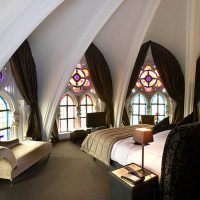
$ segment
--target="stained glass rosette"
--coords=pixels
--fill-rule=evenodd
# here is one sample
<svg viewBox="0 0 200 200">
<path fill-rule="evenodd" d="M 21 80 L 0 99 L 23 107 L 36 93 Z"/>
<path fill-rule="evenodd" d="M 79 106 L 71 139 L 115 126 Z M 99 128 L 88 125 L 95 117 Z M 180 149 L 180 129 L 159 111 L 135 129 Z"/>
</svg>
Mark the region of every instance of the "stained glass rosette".
<svg viewBox="0 0 200 200">
<path fill-rule="evenodd" d="M 140 89 L 138 90 L 144 91 L 148 93 L 150 93 L 162 88 L 163 86 L 163 85 L 158 72 L 156 68 L 156 66 L 151 67 L 153 66 L 147 65 L 149 66 L 142 67 L 142 69 L 141 69 L 138 81 L 137 80 L 135 89 Z"/>
<path fill-rule="evenodd" d="M 89 75 L 89 72 L 87 68 L 84 64 L 78 64 L 74 72 L 71 77 L 70 81 L 67 87 L 68 89 L 77 94 L 77 93 L 81 93 L 86 91 L 90 89 L 91 89 L 92 85 Z"/>
</svg>

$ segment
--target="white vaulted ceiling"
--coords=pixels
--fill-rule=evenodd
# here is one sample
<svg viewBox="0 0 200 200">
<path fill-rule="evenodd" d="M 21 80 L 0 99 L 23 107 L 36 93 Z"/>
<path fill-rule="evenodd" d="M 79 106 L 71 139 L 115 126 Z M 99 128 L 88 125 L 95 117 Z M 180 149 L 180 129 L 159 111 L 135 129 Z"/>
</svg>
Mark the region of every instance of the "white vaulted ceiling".
<svg viewBox="0 0 200 200">
<path fill-rule="evenodd" d="M 0 62 L 2 67 L 7 62 L 9 58 L 22 42 L 28 37 L 37 68 L 38 75 L 39 101 L 43 122 L 44 132 L 47 137 L 51 130 L 54 118 L 55 111 L 67 83 L 68 82 L 76 64 L 81 58 L 91 42 L 93 41 L 102 52 L 106 59 L 110 68 L 112 78 L 114 87 L 114 97 L 115 119 L 116 125 L 120 125 L 121 112 L 134 63 L 140 47 L 142 43 L 151 40 L 160 44 L 169 49 L 176 57 L 180 63 L 184 74 L 186 73 L 187 66 L 195 60 L 200 52 L 200 44 L 197 36 L 199 32 L 199 5 L 198 0 L 191 0 L 189 4 L 187 0 L 80 0 L 68 0 L 64 1 L 58 0 L 51 1 L 45 0 L 36 0 L 22 1 L 16 0 L 10 1 L 0 0 L 0 23 L 1 27 L 0 34 L 0 49 L 1 53 Z M 196 49 L 191 56 L 187 49 Z M 185 58 L 191 57 L 189 61 Z M 187 30 L 190 26 L 190 32 Z"/>
</svg>

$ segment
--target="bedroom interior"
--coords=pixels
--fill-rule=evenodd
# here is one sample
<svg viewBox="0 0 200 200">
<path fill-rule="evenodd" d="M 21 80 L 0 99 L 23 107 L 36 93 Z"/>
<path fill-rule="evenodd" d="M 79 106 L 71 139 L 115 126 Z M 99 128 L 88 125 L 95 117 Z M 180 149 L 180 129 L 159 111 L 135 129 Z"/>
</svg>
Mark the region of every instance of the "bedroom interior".
<svg viewBox="0 0 200 200">
<path fill-rule="evenodd" d="M 0 179 L 0 199 L 73 199 L 101 200 L 138 199 L 198 199 L 200 190 L 198 182 L 199 176 L 200 131 L 199 116 L 200 86 L 200 2 L 196 0 L 84 0 L 56 0 L 52 1 L 44 0 L 16 0 L 12 1 L 1 1 L 0 24 L 0 50 L 0 175 L 6 173 L 5 168 L 9 171 L 22 162 L 21 152 L 17 150 L 26 140 L 39 143 L 44 140 L 52 148 L 49 159 L 41 153 L 42 160 L 33 162 L 31 154 L 27 153 L 27 159 L 34 164 L 15 178 Z M 20 143 L 9 146 L 7 144 L 15 139 L 19 139 Z M 151 138 L 145 138 L 147 132 Z"/>
</svg>

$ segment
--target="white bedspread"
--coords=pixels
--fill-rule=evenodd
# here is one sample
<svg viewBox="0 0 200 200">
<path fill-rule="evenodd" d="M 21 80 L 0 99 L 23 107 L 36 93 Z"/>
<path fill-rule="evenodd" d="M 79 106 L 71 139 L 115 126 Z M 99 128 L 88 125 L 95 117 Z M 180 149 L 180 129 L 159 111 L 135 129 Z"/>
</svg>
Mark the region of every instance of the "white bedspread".
<svg viewBox="0 0 200 200">
<path fill-rule="evenodd" d="M 132 137 L 128 137 L 130 138 L 123 139 L 116 142 L 113 147 L 111 153 L 111 159 L 117 162 L 122 165 L 126 165 L 131 163 L 135 163 L 141 166 L 142 149 L 142 145 L 135 145 Z M 150 143 L 150 144 L 145 146 L 144 151 L 144 168 L 148 169 L 156 174 L 160 177 L 161 172 L 161 168 L 162 156 L 165 142 L 168 134 L 169 134 L 170 130 L 160 132 L 154 135 L 154 142 Z"/>
</svg>

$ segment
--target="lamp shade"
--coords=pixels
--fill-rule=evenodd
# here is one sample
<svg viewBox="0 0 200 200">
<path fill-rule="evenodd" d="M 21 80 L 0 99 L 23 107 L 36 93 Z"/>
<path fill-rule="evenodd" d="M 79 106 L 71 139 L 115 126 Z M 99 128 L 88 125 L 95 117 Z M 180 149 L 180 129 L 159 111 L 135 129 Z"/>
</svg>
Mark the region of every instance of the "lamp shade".
<svg viewBox="0 0 200 200">
<path fill-rule="evenodd" d="M 153 142 L 153 134 L 152 129 L 146 128 L 136 128 L 133 133 L 133 139 L 137 142 L 142 144 L 146 144 L 150 142 Z"/>
</svg>

